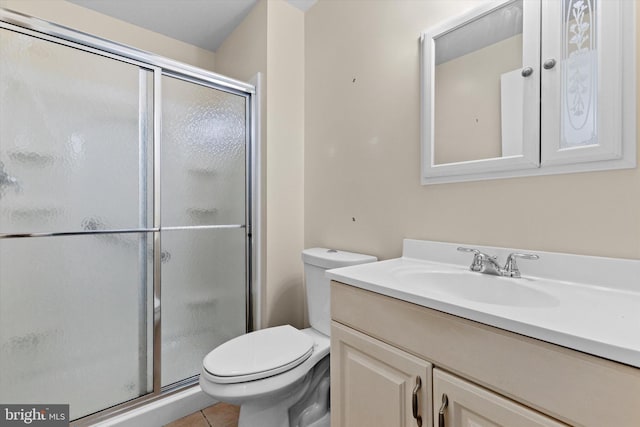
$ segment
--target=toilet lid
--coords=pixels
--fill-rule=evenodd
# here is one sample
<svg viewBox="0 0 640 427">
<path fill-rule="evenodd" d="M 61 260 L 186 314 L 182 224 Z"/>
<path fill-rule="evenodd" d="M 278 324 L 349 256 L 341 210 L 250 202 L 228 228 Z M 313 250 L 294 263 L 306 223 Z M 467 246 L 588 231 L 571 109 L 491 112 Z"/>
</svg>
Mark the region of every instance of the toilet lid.
<svg viewBox="0 0 640 427">
<path fill-rule="evenodd" d="M 275 375 L 291 369 L 300 364 L 312 354 L 314 342 L 312 338 L 289 325 L 285 325 L 252 332 L 235 338 L 217 347 L 206 356 L 203 362 L 204 368 L 212 376 L 212 380 L 219 383 L 236 383 L 260 379 Z"/>
</svg>

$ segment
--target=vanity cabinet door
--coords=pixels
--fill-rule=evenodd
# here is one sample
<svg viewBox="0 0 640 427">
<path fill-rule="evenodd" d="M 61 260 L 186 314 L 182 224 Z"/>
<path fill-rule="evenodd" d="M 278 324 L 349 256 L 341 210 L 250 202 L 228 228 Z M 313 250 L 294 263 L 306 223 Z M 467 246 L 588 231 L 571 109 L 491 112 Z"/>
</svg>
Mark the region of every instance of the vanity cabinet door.
<svg viewBox="0 0 640 427">
<path fill-rule="evenodd" d="M 431 374 L 432 368 L 431 364 L 410 354 L 332 321 L 331 339 L 331 427 L 388 427 L 431 426 L 432 413 L 431 408 Z M 414 417 L 414 412 L 420 419 Z"/>
<path fill-rule="evenodd" d="M 433 388 L 434 426 L 439 427 L 492 427 L 507 426 L 530 427 L 566 427 L 566 424 L 561 423 L 503 397 L 436 368 L 433 372 Z M 445 394 L 447 403 L 443 404 Z M 440 415 L 441 411 L 445 417 Z"/>
</svg>

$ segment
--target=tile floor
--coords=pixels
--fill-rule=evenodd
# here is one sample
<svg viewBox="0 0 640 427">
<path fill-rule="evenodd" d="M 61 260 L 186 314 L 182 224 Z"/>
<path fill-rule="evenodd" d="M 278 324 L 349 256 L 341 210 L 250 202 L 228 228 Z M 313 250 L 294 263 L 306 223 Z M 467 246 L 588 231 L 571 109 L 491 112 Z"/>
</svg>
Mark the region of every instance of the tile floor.
<svg viewBox="0 0 640 427">
<path fill-rule="evenodd" d="M 239 406 L 232 405 L 224 403 L 219 403 L 217 404 L 177 420 L 163 427 L 237 427 L 239 411 Z"/>
</svg>

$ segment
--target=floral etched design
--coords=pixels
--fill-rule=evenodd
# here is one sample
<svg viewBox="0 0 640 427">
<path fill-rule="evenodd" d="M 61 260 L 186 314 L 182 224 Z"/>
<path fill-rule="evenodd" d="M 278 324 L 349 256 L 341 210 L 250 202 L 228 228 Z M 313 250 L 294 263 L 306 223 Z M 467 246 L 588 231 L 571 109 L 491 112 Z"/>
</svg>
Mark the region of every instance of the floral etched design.
<svg viewBox="0 0 640 427">
<path fill-rule="evenodd" d="M 564 106 L 568 123 L 571 129 L 583 131 L 578 134 L 565 135 L 567 145 L 581 145 L 590 143 L 595 131 L 595 98 L 594 87 L 596 72 L 594 60 L 595 51 L 594 28 L 594 7 L 595 0 L 568 0 L 565 4 L 565 52 L 564 77 L 565 93 Z"/>
<path fill-rule="evenodd" d="M 571 5 L 570 16 L 574 23 L 569 26 L 570 37 L 568 43 L 574 47 L 569 47 L 570 53 L 570 57 L 584 53 L 589 50 L 585 45 L 589 38 L 590 23 L 585 21 L 585 12 L 588 8 L 588 4 L 583 0 L 578 0 Z M 585 97 L 588 93 L 590 78 L 585 74 L 580 66 L 571 68 L 568 82 L 567 89 L 572 98 L 570 109 L 572 114 L 576 116 L 582 116 L 585 112 Z"/>
<path fill-rule="evenodd" d="M 591 26 L 589 22 L 585 22 L 585 12 L 589 7 L 587 3 L 583 0 L 577 0 L 571 7 L 571 15 L 574 23 L 569 26 L 569 32 L 572 34 L 568 44 L 574 44 L 576 48 L 570 55 L 582 52 L 589 49 L 584 47 L 585 42 L 587 42 L 589 38 L 589 31 Z"/>
</svg>

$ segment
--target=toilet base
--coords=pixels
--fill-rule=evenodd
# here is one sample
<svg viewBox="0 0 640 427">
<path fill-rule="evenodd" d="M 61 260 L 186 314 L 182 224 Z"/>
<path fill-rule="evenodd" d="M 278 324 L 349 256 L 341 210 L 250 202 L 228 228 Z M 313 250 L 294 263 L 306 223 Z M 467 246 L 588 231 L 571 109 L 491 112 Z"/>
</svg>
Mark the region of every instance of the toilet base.
<svg viewBox="0 0 640 427">
<path fill-rule="evenodd" d="M 273 427 L 290 427 L 288 412 L 288 408 L 286 405 L 278 404 L 268 404 L 265 406 L 247 403 L 241 406 L 239 419 L 238 420 L 238 427 L 266 426 Z"/>
<path fill-rule="evenodd" d="M 277 401 L 261 399 L 247 402 L 241 405 L 238 423 L 238 427 L 328 427 L 330 414 L 329 401 L 329 386 L 330 382 L 329 367 L 329 356 L 326 356 L 306 375 L 304 379 L 287 394 L 279 397 Z"/>
</svg>

